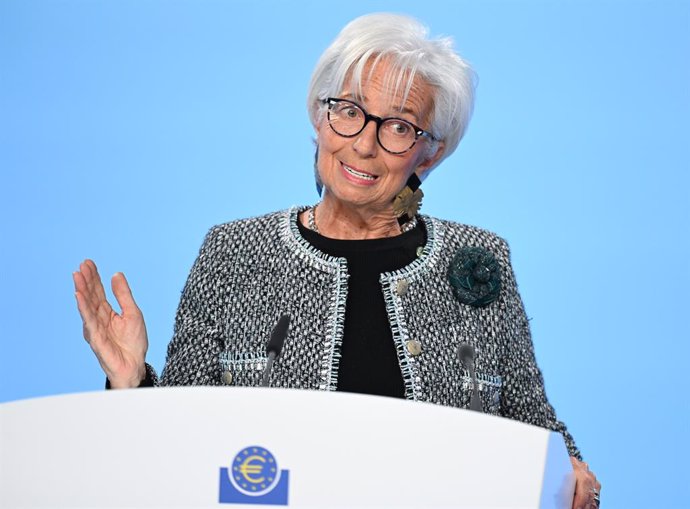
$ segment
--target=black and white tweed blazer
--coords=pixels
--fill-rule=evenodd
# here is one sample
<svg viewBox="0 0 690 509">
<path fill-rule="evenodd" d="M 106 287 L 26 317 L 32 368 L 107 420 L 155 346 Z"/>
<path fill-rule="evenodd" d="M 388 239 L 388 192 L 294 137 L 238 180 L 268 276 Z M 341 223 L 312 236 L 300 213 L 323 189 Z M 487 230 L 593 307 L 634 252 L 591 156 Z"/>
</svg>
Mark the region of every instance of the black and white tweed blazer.
<svg viewBox="0 0 690 509">
<path fill-rule="evenodd" d="M 154 380 L 156 385 L 217 385 L 258 386 L 266 363 L 265 346 L 272 330 L 282 313 L 291 315 L 290 329 L 279 360 L 275 363 L 270 382 L 272 387 L 336 390 L 340 347 L 342 340 L 348 284 L 347 261 L 320 253 L 298 234 L 297 215 L 305 208 L 301 206 L 255 218 L 236 221 L 214 227 L 207 235 L 184 288 L 162 378 Z M 507 242 L 494 234 L 478 228 L 421 215 L 427 231 L 427 243 L 417 260 L 400 270 L 380 275 L 388 316 L 408 399 L 458 407 L 468 407 L 472 383 L 456 354 L 459 344 L 469 343 L 476 349 L 476 369 L 485 411 L 563 433 L 570 455 L 580 456 L 574 442 L 546 398 L 542 376 L 535 359 L 528 322 L 511 267 Z M 452 256 L 463 246 L 479 246 L 493 253 L 501 268 L 502 289 L 497 299 L 483 308 L 460 303 L 454 296 L 447 274 Z"/>
</svg>

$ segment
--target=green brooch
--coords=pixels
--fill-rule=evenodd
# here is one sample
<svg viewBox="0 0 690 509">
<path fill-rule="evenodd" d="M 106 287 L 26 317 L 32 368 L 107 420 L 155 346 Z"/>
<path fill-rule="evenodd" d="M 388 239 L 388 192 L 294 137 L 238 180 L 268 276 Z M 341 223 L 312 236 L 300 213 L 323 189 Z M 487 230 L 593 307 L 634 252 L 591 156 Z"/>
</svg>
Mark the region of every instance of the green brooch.
<svg viewBox="0 0 690 509">
<path fill-rule="evenodd" d="M 500 266 L 491 252 L 479 247 L 462 247 L 456 253 L 449 266 L 448 275 L 455 297 L 461 302 L 476 307 L 485 307 L 498 297 L 501 288 L 500 273 Z"/>
</svg>

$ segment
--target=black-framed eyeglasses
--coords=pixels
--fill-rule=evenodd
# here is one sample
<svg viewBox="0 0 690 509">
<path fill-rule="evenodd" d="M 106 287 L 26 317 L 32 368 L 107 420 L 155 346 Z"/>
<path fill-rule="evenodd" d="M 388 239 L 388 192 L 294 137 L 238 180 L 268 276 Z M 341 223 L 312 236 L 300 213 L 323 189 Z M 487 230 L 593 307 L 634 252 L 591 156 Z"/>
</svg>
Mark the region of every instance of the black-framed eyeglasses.
<svg viewBox="0 0 690 509">
<path fill-rule="evenodd" d="M 398 155 L 407 152 L 415 145 L 420 136 L 439 141 L 430 133 L 425 131 L 409 121 L 399 118 L 391 117 L 383 118 L 369 114 L 358 104 L 350 100 L 334 98 L 328 98 L 323 101 L 328 107 L 328 119 L 330 127 L 339 135 L 348 138 L 356 136 L 363 131 L 369 121 L 374 121 L 377 126 L 376 134 L 379 145 L 389 153 Z"/>
</svg>

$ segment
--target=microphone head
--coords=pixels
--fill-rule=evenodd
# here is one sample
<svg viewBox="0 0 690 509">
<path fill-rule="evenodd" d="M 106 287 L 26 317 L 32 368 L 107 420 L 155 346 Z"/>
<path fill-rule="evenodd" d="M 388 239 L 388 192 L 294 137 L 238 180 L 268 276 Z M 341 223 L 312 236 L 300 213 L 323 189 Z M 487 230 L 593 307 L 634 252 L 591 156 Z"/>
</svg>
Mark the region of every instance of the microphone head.
<svg viewBox="0 0 690 509">
<path fill-rule="evenodd" d="M 459 346 L 458 350 L 458 354 L 461 362 L 466 368 L 469 366 L 473 365 L 475 357 L 475 350 L 470 344 L 464 343 Z"/>
<path fill-rule="evenodd" d="M 289 329 L 290 315 L 282 315 L 273 330 L 267 345 L 267 353 L 274 352 L 277 359 L 280 354 Z"/>
</svg>

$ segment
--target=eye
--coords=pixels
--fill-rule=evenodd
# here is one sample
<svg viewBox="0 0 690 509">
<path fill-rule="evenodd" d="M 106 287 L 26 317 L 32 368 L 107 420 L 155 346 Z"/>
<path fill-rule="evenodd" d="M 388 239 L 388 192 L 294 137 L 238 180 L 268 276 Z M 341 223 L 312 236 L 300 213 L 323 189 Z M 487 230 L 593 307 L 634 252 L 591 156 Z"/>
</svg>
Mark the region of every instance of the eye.
<svg viewBox="0 0 690 509">
<path fill-rule="evenodd" d="M 344 109 L 344 113 L 347 117 L 352 118 L 356 118 L 358 115 L 358 111 L 356 108 L 352 107 L 348 107 Z"/>
<path fill-rule="evenodd" d="M 393 119 L 395 120 L 388 121 L 385 126 L 387 131 L 396 136 L 403 137 L 409 136 L 413 131 L 412 126 L 408 123 L 401 120 Z"/>
<path fill-rule="evenodd" d="M 355 119 L 361 116 L 361 111 L 355 106 L 349 103 L 344 102 L 336 104 L 333 110 L 339 117 L 351 119 Z"/>
</svg>

